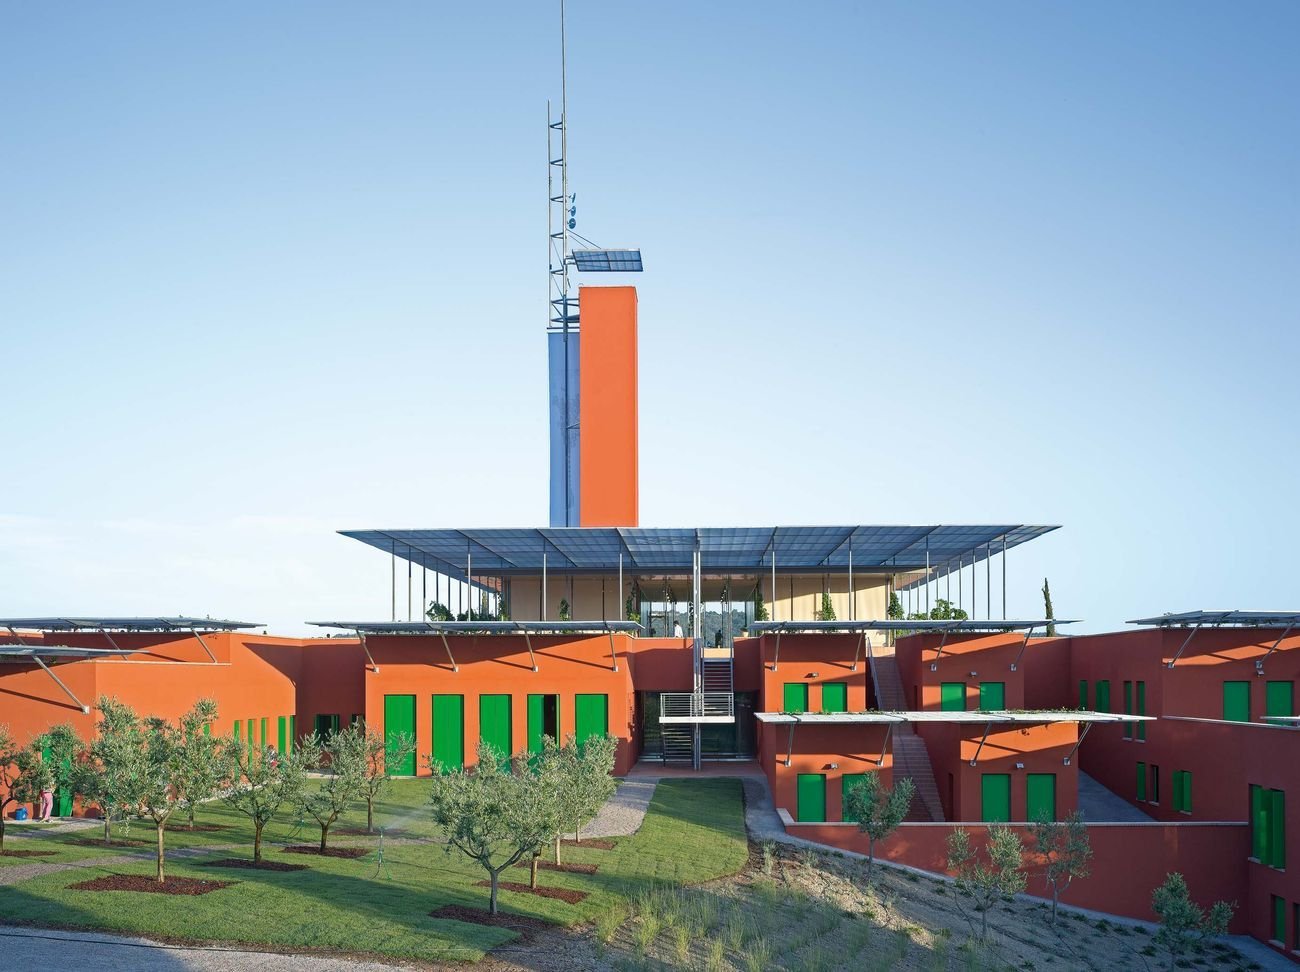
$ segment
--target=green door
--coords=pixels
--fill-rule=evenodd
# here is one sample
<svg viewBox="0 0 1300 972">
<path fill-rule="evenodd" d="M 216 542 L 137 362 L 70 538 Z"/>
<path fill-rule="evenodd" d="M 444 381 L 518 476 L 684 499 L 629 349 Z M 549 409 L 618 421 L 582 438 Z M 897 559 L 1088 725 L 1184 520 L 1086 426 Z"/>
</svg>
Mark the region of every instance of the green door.
<svg viewBox="0 0 1300 972">
<path fill-rule="evenodd" d="M 246 732 L 247 748 L 251 758 L 255 748 L 255 719 L 248 719 L 246 725 Z"/>
<path fill-rule="evenodd" d="M 1110 684 L 1109 680 L 1100 680 L 1096 683 L 1095 694 L 1095 701 L 1096 711 L 1101 712 L 1111 712 L 1110 695 Z"/>
<path fill-rule="evenodd" d="M 1008 822 L 1010 818 L 1010 774 L 983 774 L 981 783 L 982 817 L 983 822 Z"/>
<path fill-rule="evenodd" d="M 260 718 L 259 735 L 260 737 L 259 742 L 260 746 L 264 748 L 270 744 L 268 727 L 269 719 L 265 717 Z"/>
<path fill-rule="evenodd" d="M 802 713 L 808 711 L 808 685 L 804 683 L 784 683 L 783 712 L 792 713 Z"/>
<path fill-rule="evenodd" d="M 575 698 L 575 740 L 580 744 L 593 736 L 608 734 L 608 694 L 577 694 Z"/>
<path fill-rule="evenodd" d="M 964 711 L 966 707 L 966 685 L 962 682 L 943 682 L 941 686 L 941 711 Z"/>
<path fill-rule="evenodd" d="M 277 718 L 277 731 L 278 753 L 285 754 L 288 752 L 287 743 L 287 719 L 284 715 Z"/>
<path fill-rule="evenodd" d="M 289 748 L 286 752 L 294 750 L 298 745 L 298 737 L 296 731 L 296 714 L 289 715 Z"/>
<path fill-rule="evenodd" d="M 339 730 L 340 718 L 338 714 L 318 714 L 315 718 L 315 734 L 323 740 Z"/>
<path fill-rule="evenodd" d="M 826 784 L 825 774 L 799 774 L 797 778 L 797 797 L 796 822 L 825 822 Z"/>
<path fill-rule="evenodd" d="M 822 684 L 822 712 L 847 712 L 847 694 L 848 684 L 844 682 L 831 682 Z"/>
<path fill-rule="evenodd" d="M 1250 722 L 1250 683 L 1246 681 L 1224 681 L 1223 686 L 1223 719 L 1229 721 Z"/>
<path fill-rule="evenodd" d="M 507 757 L 512 754 L 511 737 L 511 696 L 507 694 L 483 694 L 479 699 L 480 741 L 489 745 L 498 753 Z"/>
<path fill-rule="evenodd" d="M 1146 792 L 1147 770 L 1145 762 L 1139 761 L 1136 765 L 1136 778 L 1135 799 L 1138 801 L 1146 801 Z"/>
<path fill-rule="evenodd" d="M 867 774 L 863 773 L 855 774 L 843 774 L 842 778 L 842 799 L 841 803 L 842 811 L 842 820 L 856 822 L 857 818 L 849 813 L 847 809 L 847 805 L 848 797 L 852 789 L 861 783 L 865 778 Z"/>
<path fill-rule="evenodd" d="M 541 753 L 543 749 L 543 738 L 548 737 L 557 742 L 560 738 L 558 714 L 559 710 L 559 696 L 550 694 L 529 694 L 527 702 L 527 748 L 530 753 Z"/>
<path fill-rule="evenodd" d="M 1079 680 L 1079 703 L 1078 708 L 1084 710 L 1088 710 L 1088 684 L 1087 680 Z"/>
<path fill-rule="evenodd" d="M 1029 821 L 1047 820 L 1056 821 L 1056 774 L 1031 773 L 1026 775 L 1026 797 L 1027 817 Z"/>
<path fill-rule="evenodd" d="M 384 736 L 386 746 L 394 744 L 399 733 L 406 733 L 411 739 L 415 737 L 416 699 L 414 695 L 385 695 L 384 700 Z M 387 775 L 408 776 L 415 776 L 416 766 L 415 754 L 412 752 L 400 761 L 385 767 Z"/>
<path fill-rule="evenodd" d="M 1266 716 L 1294 716 L 1294 683 L 1290 681 L 1268 681 L 1266 685 Z"/>
<path fill-rule="evenodd" d="M 1271 896 L 1273 918 L 1272 923 L 1272 940 L 1280 944 L 1286 942 L 1286 926 L 1285 899 L 1278 896 Z"/>
<path fill-rule="evenodd" d="M 1146 698 L 1145 681 L 1138 681 L 1136 684 L 1136 715 L 1146 715 Z M 1136 738 L 1139 740 L 1145 740 L 1146 736 L 1146 723 L 1138 723 L 1136 729 Z"/>
<path fill-rule="evenodd" d="M 1005 682 L 981 682 L 979 708 L 983 711 L 1000 711 L 1005 710 Z"/>
<path fill-rule="evenodd" d="M 464 767 L 464 697 L 460 695 L 433 695 L 432 700 L 432 761 L 446 771 L 458 771 Z"/>
</svg>

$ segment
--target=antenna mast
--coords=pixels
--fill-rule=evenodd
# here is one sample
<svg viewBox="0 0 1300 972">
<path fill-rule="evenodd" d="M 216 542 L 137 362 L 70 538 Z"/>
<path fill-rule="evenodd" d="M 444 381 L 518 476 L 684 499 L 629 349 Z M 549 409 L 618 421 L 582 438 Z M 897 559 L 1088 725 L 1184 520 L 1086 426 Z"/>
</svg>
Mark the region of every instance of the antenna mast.
<svg viewBox="0 0 1300 972">
<path fill-rule="evenodd" d="M 561 78 L 561 105 L 558 119 L 553 118 L 551 104 L 548 99 L 548 232 L 549 236 L 550 310 L 548 327 L 568 332 L 578 322 L 577 311 L 570 313 L 569 280 L 570 250 L 569 233 L 576 223 L 576 206 L 569 192 L 567 166 L 567 61 L 565 19 L 565 1 L 560 1 Z M 555 194 L 556 169 L 560 183 L 560 193 Z M 555 148 L 558 140 L 558 156 Z"/>
</svg>

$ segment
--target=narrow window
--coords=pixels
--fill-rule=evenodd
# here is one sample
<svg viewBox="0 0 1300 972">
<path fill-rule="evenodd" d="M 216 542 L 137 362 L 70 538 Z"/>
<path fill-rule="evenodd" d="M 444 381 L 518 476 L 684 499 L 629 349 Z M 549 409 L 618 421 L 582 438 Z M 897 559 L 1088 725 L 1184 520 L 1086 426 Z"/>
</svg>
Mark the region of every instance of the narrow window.
<svg viewBox="0 0 1300 972">
<path fill-rule="evenodd" d="M 1250 683 L 1246 681 L 1224 681 L 1223 686 L 1223 719 L 1227 721 L 1250 722 Z"/>
<path fill-rule="evenodd" d="M 1099 680 L 1096 685 L 1096 711 L 1103 712 L 1110 712 L 1110 684 L 1109 680 Z"/>
<path fill-rule="evenodd" d="M 1160 778 L 1159 767 L 1155 764 L 1151 764 L 1150 769 L 1150 802 L 1156 804 L 1160 804 Z"/>
<path fill-rule="evenodd" d="M 1145 762 L 1139 761 L 1136 765 L 1136 800 L 1140 802 L 1146 801 L 1146 793 L 1147 767 Z"/>
<path fill-rule="evenodd" d="M 1078 708 L 1084 710 L 1088 710 L 1088 684 L 1087 680 L 1079 680 L 1079 703 Z"/>
<path fill-rule="evenodd" d="M 1125 714 L 1132 714 L 1133 694 L 1133 683 L 1127 680 L 1123 682 L 1123 710 Z M 1133 736 L 1133 727 L 1132 723 L 1125 723 L 1123 729 L 1123 737 L 1130 740 Z"/>
<path fill-rule="evenodd" d="M 1147 715 L 1146 708 L 1146 692 L 1145 681 L 1136 681 L 1136 714 L 1143 716 Z M 1145 741 L 1146 737 L 1146 722 L 1139 722 L 1136 729 L 1136 733 L 1138 741 Z"/>
</svg>

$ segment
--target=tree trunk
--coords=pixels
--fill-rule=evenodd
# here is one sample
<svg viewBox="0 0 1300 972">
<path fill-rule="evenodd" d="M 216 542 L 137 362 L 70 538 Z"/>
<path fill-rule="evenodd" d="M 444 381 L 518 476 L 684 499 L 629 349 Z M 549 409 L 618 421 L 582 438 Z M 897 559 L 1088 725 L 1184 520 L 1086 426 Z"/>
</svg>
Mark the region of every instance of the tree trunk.
<svg viewBox="0 0 1300 972">
<path fill-rule="evenodd" d="M 490 872 L 490 913 L 494 915 L 498 913 L 498 886 L 499 872 L 494 870 Z"/>
<path fill-rule="evenodd" d="M 104 842 L 106 845 L 111 844 L 111 835 L 109 814 L 105 810 L 104 815 Z"/>
<path fill-rule="evenodd" d="M 530 867 L 530 888 L 535 890 L 538 885 L 538 873 L 540 856 L 540 852 L 534 852 L 531 858 Z"/>
<path fill-rule="evenodd" d="M 326 850 L 327 846 L 327 835 L 330 824 L 324 822 L 321 826 L 321 836 L 319 846 L 319 850 L 323 855 Z"/>
<path fill-rule="evenodd" d="M 557 834 L 555 838 L 554 847 L 554 863 L 558 866 L 561 862 L 561 851 L 562 835 Z"/>
<path fill-rule="evenodd" d="M 367 822 L 366 829 L 368 834 L 373 833 L 373 796 L 367 796 Z"/>
<path fill-rule="evenodd" d="M 262 838 L 262 830 L 264 823 L 254 820 L 255 831 L 254 852 L 253 859 L 255 864 L 260 863 L 262 856 L 261 850 Z"/>
<path fill-rule="evenodd" d="M 159 822 L 156 826 L 157 850 L 156 861 L 157 859 L 156 879 L 158 883 L 165 883 L 164 870 L 164 859 L 165 855 L 164 846 L 164 836 L 165 824 Z"/>
<path fill-rule="evenodd" d="M 1053 890 L 1052 906 L 1051 919 L 1054 926 L 1057 921 L 1057 909 L 1059 897 L 1059 892 L 1054 885 Z"/>
<path fill-rule="evenodd" d="M 0 853 L 2 853 L 4 848 L 5 828 L 3 806 L 0 804 Z"/>
<path fill-rule="evenodd" d="M 980 912 L 981 918 L 981 941 L 988 942 L 988 928 L 987 919 L 988 909 L 987 907 Z"/>
<path fill-rule="evenodd" d="M 189 830 L 193 830 L 195 826 L 195 806 L 192 802 L 189 806 L 188 821 Z"/>
</svg>

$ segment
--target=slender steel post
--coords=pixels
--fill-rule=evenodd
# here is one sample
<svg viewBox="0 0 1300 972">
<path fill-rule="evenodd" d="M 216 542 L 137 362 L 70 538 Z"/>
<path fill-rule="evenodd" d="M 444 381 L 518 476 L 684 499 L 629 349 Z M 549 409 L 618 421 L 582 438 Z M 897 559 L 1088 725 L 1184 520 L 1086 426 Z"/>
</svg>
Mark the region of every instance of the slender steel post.
<svg viewBox="0 0 1300 972">
<path fill-rule="evenodd" d="M 396 622 L 396 565 L 395 540 L 390 541 L 391 553 L 390 585 L 391 591 L 391 621 Z"/>
<path fill-rule="evenodd" d="M 855 595 L 853 583 L 853 562 L 852 541 L 850 537 L 850 542 L 848 554 L 848 580 L 849 602 L 849 620 L 855 620 Z"/>
<path fill-rule="evenodd" d="M 427 594 L 427 566 L 422 565 L 422 590 L 421 607 L 422 619 L 427 618 L 428 603 Z"/>
<path fill-rule="evenodd" d="M 412 610 L 412 587 L 413 563 L 410 558 L 411 549 L 408 544 L 408 589 L 407 593 L 408 597 L 408 622 L 413 621 Z"/>
<path fill-rule="evenodd" d="M 925 584 L 926 604 L 926 611 L 928 616 L 931 612 L 931 594 L 930 590 L 931 578 L 930 570 L 931 572 L 930 557 L 928 547 L 928 535 L 926 538 L 926 580 Z"/>
<path fill-rule="evenodd" d="M 1005 622 L 1007 618 L 1007 592 L 1006 588 L 1007 580 L 1006 574 L 1007 560 L 1007 550 L 1006 539 L 1004 535 L 1003 539 L 1002 558 L 1002 618 Z"/>
<path fill-rule="evenodd" d="M 986 619 L 991 620 L 991 544 L 986 542 Z"/>
</svg>

